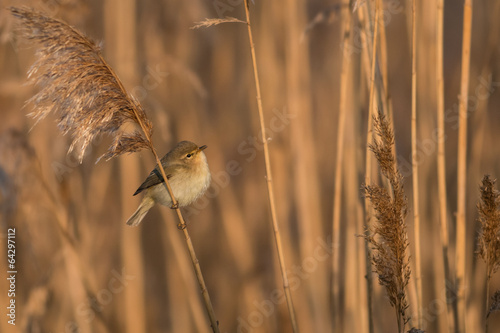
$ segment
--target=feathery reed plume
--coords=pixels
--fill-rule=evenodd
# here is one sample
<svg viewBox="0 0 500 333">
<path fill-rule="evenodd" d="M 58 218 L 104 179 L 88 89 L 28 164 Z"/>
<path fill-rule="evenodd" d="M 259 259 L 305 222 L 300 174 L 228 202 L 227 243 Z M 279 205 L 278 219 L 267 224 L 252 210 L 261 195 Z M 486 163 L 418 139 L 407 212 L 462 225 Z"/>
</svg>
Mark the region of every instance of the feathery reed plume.
<svg viewBox="0 0 500 333">
<path fill-rule="evenodd" d="M 79 161 L 82 161 L 86 149 L 95 138 L 103 134 L 115 135 L 114 142 L 102 157 L 109 159 L 125 153 L 135 152 L 144 148 L 152 148 L 148 139 L 152 133 L 152 124 L 147 118 L 144 110 L 138 102 L 126 92 L 117 76 L 104 60 L 97 45 L 81 33 L 60 20 L 47 17 L 40 13 L 26 8 L 10 8 L 13 15 L 22 21 L 21 29 L 25 37 L 36 42 L 42 46 L 36 51 L 37 59 L 27 74 L 32 82 L 42 89 L 28 101 L 35 105 L 35 111 L 29 114 L 38 121 L 53 113 L 58 117 L 57 124 L 64 135 L 70 134 L 73 140 L 68 152 L 73 150 L 76 145 L 80 145 Z M 145 136 L 138 132 L 130 133 L 118 133 L 122 125 L 129 120 L 140 125 L 144 132 Z"/>
<path fill-rule="evenodd" d="M 58 116 L 58 126 L 64 134 L 70 134 L 73 139 L 69 152 L 78 144 L 81 145 L 79 159 L 81 163 L 87 147 L 98 135 L 107 134 L 114 136 L 114 142 L 101 158 L 110 159 L 125 153 L 135 152 L 144 148 L 149 148 L 155 158 L 158 165 L 162 165 L 152 142 L 152 125 L 138 101 L 128 94 L 120 80 L 102 56 L 96 44 L 75 29 L 63 22 L 46 16 L 28 8 L 10 8 L 12 14 L 23 22 L 22 29 L 26 38 L 34 41 L 41 45 L 37 52 L 37 59 L 29 73 L 32 80 L 43 89 L 31 99 L 37 110 L 32 114 L 38 122 L 52 112 Z M 194 270 L 198 280 L 213 332 L 219 333 L 218 324 L 191 239 L 177 201 L 174 196 L 163 167 L 159 169 L 163 178 L 179 220 L 179 228 L 183 231 Z M 126 133 L 120 129 L 127 121 L 139 126 L 143 133 L 137 131 Z"/>
<path fill-rule="evenodd" d="M 403 332 L 405 326 L 409 319 L 407 312 L 408 305 L 405 289 L 410 280 L 410 267 L 408 251 L 408 238 L 405 221 L 407 213 L 407 200 L 403 187 L 403 177 L 397 169 L 393 153 L 394 136 L 389 123 L 380 111 L 378 116 L 374 118 L 374 129 L 380 140 L 375 140 L 369 147 L 376 157 L 382 174 L 391 184 L 392 193 L 387 189 L 378 185 L 364 185 L 363 191 L 373 206 L 377 222 L 371 227 L 369 235 L 364 235 L 365 240 L 372 246 L 372 262 L 380 284 L 385 287 L 389 299 L 396 312 L 398 327 L 398 332 Z"/>
<path fill-rule="evenodd" d="M 500 267 L 500 193 L 495 188 L 496 180 L 491 179 L 489 175 L 485 175 L 482 181 L 482 186 L 480 186 L 481 201 L 477 206 L 479 218 L 478 219 L 481 225 L 478 238 L 478 248 L 476 252 L 479 257 L 486 263 L 486 305 L 485 310 L 488 311 L 489 307 L 489 287 L 492 276 Z M 485 332 L 488 332 L 488 319 L 485 320 Z"/>
<path fill-rule="evenodd" d="M 224 19 L 216 18 L 206 18 L 205 20 L 198 22 L 193 26 L 189 29 L 194 29 L 205 28 L 215 26 L 224 23 L 242 23 L 246 24 L 246 22 L 233 17 L 225 17 Z"/>
</svg>

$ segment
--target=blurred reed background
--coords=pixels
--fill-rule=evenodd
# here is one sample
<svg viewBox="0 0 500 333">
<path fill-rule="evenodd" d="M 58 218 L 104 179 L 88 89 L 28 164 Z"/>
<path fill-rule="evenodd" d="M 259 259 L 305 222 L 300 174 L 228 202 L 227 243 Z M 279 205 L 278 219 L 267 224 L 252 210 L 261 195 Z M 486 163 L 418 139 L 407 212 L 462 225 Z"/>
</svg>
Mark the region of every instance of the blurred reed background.
<svg viewBox="0 0 500 333">
<path fill-rule="evenodd" d="M 2 310 L 0 332 L 210 332 L 210 327 L 184 243 L 173 212 L 163 207 L 154 208 L 140 228 L 128 228 L 124 223 L 140 202 L 132 194 L 155 164 L 147 151 L 96 164 L 95 159 L 105 151 L 109 138 L 96 142 L 80 166 L 76 154 L 66 154 L 70 138 L 62 137 L 51 117 L 34 127 L 22 104 L 37 91 L 26 83 L 26 73 L 34 58 L 34 51 L 14 33 L 14 19 L 5 7 L 27 5 L 67 22 L 103 44 L 104 55 L 130 92 L 141 101 L 154 125 L 154 142 L 161 155 L 182 139 L 208 145 L 207 153 L 214 181 L 206 196 L 184 211 L 222 332 L 291 332 L 271 226 L 251 60 L 246 27 L 239 23 L 228 23 L 209 28 L 189 29 L 200 20 L 230 16 L 245 20 L 243 0 L 192 1 L 76 0 L 18 1 L 2 0 L 0 14 L 0 144 L 1 272 L 7 272 L 5 238 L 7 227 L 17 227 L 17 279 L 18 325 L 8 325 Z M 362 6 L 353 13 L 346 1 L 295 0 L 286 3 L 256 0 L 250 7 L 268 133 L 279 220 L 294 303 L 301 332 L 368 332 L 365 244 L 363 238 L 364 202 L 360 188 L 365 180 L 365 155 L 373 36 L 365 28 L 374 21 L 374 13 Z M 484 173 L 496 178 L 500 175 L 498 136 L 500 97 L 500 2 L 488 1 L 474 5 L 469 86 L 466 209 L 466 331 L 482 332 L 485 312 L 485 265 L 474 256 L 478 227 L 476 205 L 479 199 L 479 185 Z M 417 33 L 416 48 L 418 129 L 417 160 L 419 171 L 422 304 L 420 326 L 428 332 L 445 332 L 453 319 L 447 312 L 444 273 L 440 232 L 437 161 L 436 26 L 438 1 L 417 1 Z M 380 70 L 384 80 L 375 93 L 394 121 L 397 158 L 409 201 L 408 227 L 412 265 L 414 257 L 411 139 L 412 29 L 411 1 L 387 0 L 382 7 L 379 47 Z M 443 46 L 447 208 L 450 268 L 455 273 L 455 214 L 457 206 L 458 97 L 460 89 L 463 1 L 445 1 Z M 374 276 L 373 325 L 376 332 L 395 332 L 397 328 L 388 300 Z M 342 69 L 345 108 L 343 135 L 338 135 Z M 335 172 L 341 164 L 336 209 L 338 224 L 333 223 Z M 6 278 L 0 279 L 2 309 L 6 302 Z M 490 332 L 500 325 L 498 316 L 490 316 Z M 410 296 L 410 315 L 418 315 L 414 296 Z M 498 274 L 491 281 L 492 292 L 500 287 Z M 371 181 L 380 181 L 375 163 Z"/>
</svg>

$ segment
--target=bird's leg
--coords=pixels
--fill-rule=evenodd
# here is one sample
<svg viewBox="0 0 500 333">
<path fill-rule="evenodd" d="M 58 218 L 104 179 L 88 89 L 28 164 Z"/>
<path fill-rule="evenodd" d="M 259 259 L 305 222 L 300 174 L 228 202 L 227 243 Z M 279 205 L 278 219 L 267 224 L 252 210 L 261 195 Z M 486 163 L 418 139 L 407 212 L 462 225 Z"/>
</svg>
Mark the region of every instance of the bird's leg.
<svg viewBox="0 0 500 333">
<path fill-rule="evenodd" d="M 185 224 L 177 223 L 179 224 L 177 226 L 179 230 L 183 230 L 188 226 Z"/>
<path fill-rule="evenodd" d="M 173 209 L 178 209 L 179 208 L 179 204 L 177 201 L 174 205 L 173 203 L 170 208 Z"/>
</svg>

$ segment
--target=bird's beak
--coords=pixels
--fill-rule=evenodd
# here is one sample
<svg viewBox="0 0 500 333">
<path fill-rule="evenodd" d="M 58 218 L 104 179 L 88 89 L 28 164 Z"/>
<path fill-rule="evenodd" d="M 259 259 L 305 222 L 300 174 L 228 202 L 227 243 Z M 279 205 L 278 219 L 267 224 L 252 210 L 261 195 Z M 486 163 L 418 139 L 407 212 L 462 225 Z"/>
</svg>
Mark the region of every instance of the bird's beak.
<svg viewBox="0 0 500 333">
<path fill-rule="evenodd" d="M 201 146 L 198 148 L 198 151 L 202 151 L 208 147 L 205 145 Z"/>
</svg>

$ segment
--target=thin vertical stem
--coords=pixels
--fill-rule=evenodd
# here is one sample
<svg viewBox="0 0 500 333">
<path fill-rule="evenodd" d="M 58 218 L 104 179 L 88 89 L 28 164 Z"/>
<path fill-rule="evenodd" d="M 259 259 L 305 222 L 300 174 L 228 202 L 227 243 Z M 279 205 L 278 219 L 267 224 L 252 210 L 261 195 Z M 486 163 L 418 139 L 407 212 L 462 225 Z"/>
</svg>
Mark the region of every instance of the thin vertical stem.
<svg viewBox="0 0 500 333">
<path fill-rule="evenodd" d="M 490 288 L 490 282 L 491 276 L 489 268 L 489 264 L 488 266 L 488 270 L 486 278 L 486 302 L 485 311 L 488 315 L 489 308 Z M 485 333 L 488 333 L 489 329 L 489 320 L 488 316 L 486 315 L 485 324 Z"/>
<path fill-rule="evenodd" d="M 448 287 L 451 281 L 448 252 L 449 244 L 449 239 L 447 211 L 446 169 L 445 142 L 445 121 L 444 85 L 443 56 L 443 31 L 444 9 L 444 0 L 437 0 L 437 51 L 436 62 L 437 84 L 437 111 L 438 133 L 438 154 L 437 158 L 438 184 L 440 228 L 444 273 L 445 297 L 448 298 Z M 452 332 L 453 327 L 457 327 L 458 318 L 455 303 L 450 302 L 446 302 L 447 306 L 447 317 L 448 331 Z M 453 316 L 454 321 L 451 320 Z"/>
<path fill-rule="evenodd" d="M 189 262 L 188 254 L 184 251 L 182 241 L 175 233 L 175 225 L 168 223 L 163 230 L 164 240 L 164 246 L 165 252 L 172 252 L 178 265 L 176 270 L 175 275 L 179 275 L 179 280 L 184 282 L 185 290 L 180 288 L 178 281 L 168 281 L 173 284 L 175 289 L 188 294 L 183 296 L 187 299 L 186 311 L 189 311 L 191 316 L 190 323 L 181 323 L 189 315 L 183 315 L 182 317 L 173 319 L 179 321 L 178 327 L 174 322 L 171 326 L 171 332 L 177 332 L 191 326 L 194 331 L 203 333 L 206 329 L 206 320 L 203 306 L 197 302 L 189 301 L 198 297 L 198 289 L 190 287 L 195 284 L 195 278 L 192 274 Z M 179 311 L 179 306 L 175 297 L 169 297 L 170 305 L 172 307 L 178 306 L 177 311 Z M 169 212 L 165 209 L 161 210 L 162 217 L 166 220 Z M 166 275 L 171 274 L 170 265 L 166 265 L 167 270 Z"/>
<path fill-rule="evenodd" d="M 346 114 L 346 109 L 349 65 L 350 61 L 350 54 L 347 53 L 348 44 L 350 39 L 351 13 L 349 6 L 349 0 L 346 0 L 343 9 L 344 17 L 343 32 L 343 51 L 340 87 L 339 116 L 337 124 L 337 138 L 336 161 L 335 177 L 332 230 L 332 234 L 333 244 L 340 244 L 340 220 L 341 206 L 343 162 L 344 150 L 344 134 Z M 332 258 L 332 297 L 333 303 L 332 312 L 333 326 L 336 331 L 341 329 L 341 320 L 340 311 L 341 307 L 340 300 L 340 258 L 338 248 L 334 250 Z"/>
<path fill-rule="evenodd" d="M 461 76 L 461 85 L 459 103 L 459 122 L 458 145 L 458 158 L 457 183 L 457 223 L 456 246 L 456 264 L 457 270 L 456 274 L 457 278 L 457 303 L 459 322 L 458 332 L 466 332 L 466 294 L 465 287 L 466 255 L 467 251 L 466 242 L 466 225 L 465 221 L 466 207 L 466 174 L 467 168 L 466 164 L 467 152 L 467 112 L 470 64 L 470 54 L 472 23 L 472 0 L 465 0 L 464 10 L 463 33 Z"/>
<path fill-rule="evenodd" d="M 412 166 L 413 198 L 413 207 L 415 247 L 415 264 L 416 272 L 415 277 L 417 301 L 417 320 L 416 320 L 418 327 L 422 327 L 421 319 L 422 295 L 421 262 L 420 239 L 420 228 L 419 205 L 419 182 L 417 156 L 418 153 L 417 148 L 417 70 L 416 66 L 417 60 L 416 47 L 417 43 L 416 24 L 416 0 L 412 0 L 412 5 L 412 102 L 411 125 Z"/>
<path fill-rule="evenodd" d="M 267 187 L 268 191 L 272 222 L 275 239 L 285 294 L 292 327 L 294 333 L 298 333 L 298 328 L 287 274 L 283 248 L 278 223 L 274 195 L 274 191 L 272 179 L 271 165 L 263 111 L 260 84 L 257 66 L 255 49 L 251 25 L 248 0 L 245 0 L 245 9 L 251 55 L 255 82 L 256 89 L 258 110 L 264 153 L 266 172 Z"/>
<path fill-rule="evenodd" d="M 399 310 L 400 306 L 398 305 L 394 307 L 396 313 L 398 329 L 398 333 L 404 333 L 404 319 L 403 319 L 401 314 Z"/>
<path fill-rule="evenodd" d="M 367 130 L 367 141 L 365 165 L 365 184 L 371 184 L 372 162 L 372 155 L 369 148 L 373 141 L 373 117 L 375 114 L 374 93 L 376 66 L 378 30 L 380 11 L 380 5 L 378 0 L 376 0 L 376 4 L 372 53 L 372 57 L 370 81 L 369 108 Z M 365 249 L 367 257 L 366 264 L 367 290 L 368 297 L 369 331 L 370 333 L 374 333 L 373 320 L 372 304 L 373 290 L 373 283 L 371 261 L 371 250 L 367 242 L 366 243 Z M 372 207 L 367 196 L 365 198 L 365 223 L 366 235 L 368 236 L 370 232 L 370 219 Z"/>
</svg>

